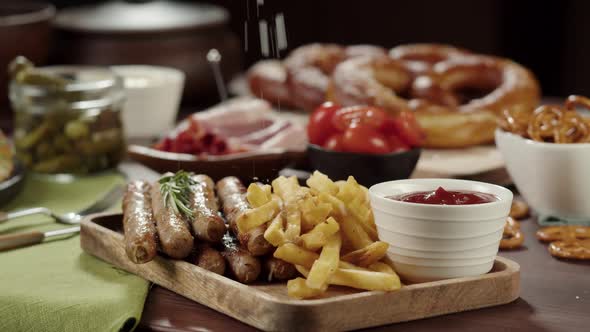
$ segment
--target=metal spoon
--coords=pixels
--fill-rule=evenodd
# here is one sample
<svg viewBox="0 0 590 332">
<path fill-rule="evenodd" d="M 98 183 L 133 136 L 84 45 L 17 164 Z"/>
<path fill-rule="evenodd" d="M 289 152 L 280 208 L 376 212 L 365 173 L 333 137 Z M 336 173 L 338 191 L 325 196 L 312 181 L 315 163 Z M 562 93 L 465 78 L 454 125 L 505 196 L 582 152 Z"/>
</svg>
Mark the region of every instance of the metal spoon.
<svg viewBox="0 0 590 332">
<path fill-rule="evenodd" d="M 224 101 L 228 99 L 228 94 L 220 67 L 220 63 L 222 58 L 218 50 L 213 48 L 209 50 L 206 56 L 207 60 L 211 66 L 215 80 L 217 88 L 221 101 Z"/>
</svg>

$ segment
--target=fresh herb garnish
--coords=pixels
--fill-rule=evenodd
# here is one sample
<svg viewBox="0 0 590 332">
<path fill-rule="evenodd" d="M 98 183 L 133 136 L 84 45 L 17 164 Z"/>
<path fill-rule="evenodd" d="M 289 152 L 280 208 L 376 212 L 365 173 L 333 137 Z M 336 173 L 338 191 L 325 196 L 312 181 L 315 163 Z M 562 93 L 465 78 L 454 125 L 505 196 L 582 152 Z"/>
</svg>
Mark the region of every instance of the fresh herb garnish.
<svg viewBox="0 0 590 332">
<path fill-rule="evenodd" d="M 163 177 L 159 180 L 160 188 L 166 207 L 172 208 L 176 212 L 192 219 L 194 214 L 190 207 L 190 199 L 191 191 L 190 187 L 198 183 L 192 178 L 193 173 L 185 172 L 187 171 L 180 170 L 175 174 Z"/>
</svg>

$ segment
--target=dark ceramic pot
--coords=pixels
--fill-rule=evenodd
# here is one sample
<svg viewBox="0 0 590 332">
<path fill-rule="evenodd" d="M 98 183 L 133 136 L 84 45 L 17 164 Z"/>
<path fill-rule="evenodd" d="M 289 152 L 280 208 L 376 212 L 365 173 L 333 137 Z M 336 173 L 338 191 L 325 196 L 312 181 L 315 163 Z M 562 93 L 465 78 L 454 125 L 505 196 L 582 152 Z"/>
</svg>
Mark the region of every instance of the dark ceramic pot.
<svg viewBox="0 0 590 332">
<path fill-rule="evenodd" d="M 0 112 L 9 114 L 8 109 L 7 87 L 9 80 L 7 73 L 7 66 L 17 55 L 23 55 L 38 65 L 44 65 L 48 55 L 51 35 L 51 20 L 55 14 L 55 8 L 51 4 L 44 2 L 20 0 L 18 1 L 0 1 L 0 108 Z"/>
<path fill-rule="evenodd" d="M 229 30 L 229 13 L 223 8 L 206 4 L 166 1 L 128 1 L 112 1 L 95 5 L 69 8 L 64 9 L 59 12 L 54 22 L 56 29 L 56 42 L 52 54 L 51 61 L 55 63 L 67 63 L 101 65 L 113 65 L 140 64 L 172 67 L 183 71 L 186 76 L 183 100 L 186 104 L 198 104 L 204 100 L 217 97 L 215 82 L 212 71 L 206 59 L 207 52 L 214 47 L 222 56 L 220 67 L 224 78 L 228 80 L 241 69 L 241 49 L 239 39 Z"/>
<path fill-rule="evenodd" d="M 313 170 L 318 170 L 327 175 L 334 181 L 341 180 L 346 180 L 350 174 L 361 184 L 368 187 L 381 182 L 408 178 L 414 170 L 420 156 L 421 149 L 414 149 L 403 152 L 384 154 L 372 154 L 341 152 L 327 150 L 317 145 L 309 144 L 307 151 L 309 164 Z"/>
</svg>

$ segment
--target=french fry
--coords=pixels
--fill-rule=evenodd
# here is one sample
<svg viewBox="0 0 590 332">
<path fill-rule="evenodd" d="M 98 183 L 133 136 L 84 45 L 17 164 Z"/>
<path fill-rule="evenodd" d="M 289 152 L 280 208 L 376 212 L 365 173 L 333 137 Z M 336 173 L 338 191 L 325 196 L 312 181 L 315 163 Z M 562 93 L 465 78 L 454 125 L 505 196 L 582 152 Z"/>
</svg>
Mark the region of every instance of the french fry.
<svg viewBox="0 0 590 332">
<path fill-rule="evenodd" d="M 284 200 L 288 200 L 289 197 L 296 195 L 301 187 L 299 185 L 296 178 L 294 177 L 287 178 L 283 176 L 280 176 L 271 182 L 273 192 L 278 195 Z"/>
<path fill-rule="evenodd" d="M 360 202 L 356 200 L 358 199 L 353 199 L 347 206 L 348 211 L 354 218 L 357 224 L 359 224 L 371 239 L 374 241 L 378 239 L 378 235 L 372 212 L 369 206 L 365 206 Z"/>
<path fill-rule="evenodd" d="M 367 267 L 372 264 L 379 261 L 386 255 L 389 244 L 381 241 L 377 241 L 372 243 L 364 248 L 351 252 L 341 257 L 341 260 L 363 267 Z"/>
<path fill-rule="evenodd" d="M 358 289 L 384 291 L 393 291 L 399 289 L 401 286 L 401 282 L 398 276 L 382 272 L 353 269 L 348 269 L 338 268 L 327 282 L 332 285 L 336 285 L 345 286 Z M 302 266 L 296 266 L 297 270 L 306 277 L 308 277 L 311 271 Z"/>
<path fill-rule="evenodd" d="M 277 198 L 271 200 L 265 204 L 259 207 L 247 210 L 243 213 L 237 217 L 236 222 L 237 227 L 240 234 L 247 232 L 251 229 L 270 221 L 280 212 L 280 200 Z"/>
<path fill-rule="evenodd" d="M 298 236 L 300 235 L 301 231 L 301 213 L 298 208 L 296 202 L 290 202 L 285 205 L 285 211 L 284 209 L 286 221 L 285 238 L 289 241 L 295 241 Z"/>
<path fill-rule="evenodd" d="M 338 187 L 329 177 L 322 173 L 316 170 L 307 180 L 306 183 L 308 187 L 318 192 L 324 192 L 335 196 L 338 192 Z"/>
<path fill-rule="evenodd" d="M 360 270 L 369 271 L 369 269 L 362 267 L 357 266 L 347 262 L 341 260 L 339 263 L 339 268 L 343 269 L 347 269 Z"/>
<path fill-rule="evenodd" d="M 316 170 L 306 182 L 309 187 L 301 187 L 295 177 L 288 178 L 281 176 L 272 181 L 271 186 L 258 184 L 250 185 L 247 192 L 247 198 L 252 208 L 239 217 L 237 223 L 240 230 L 248 229 L 265 223 L 264 239 L 277 248 L 272 256 L 293 265 L 306 278 L 296 278 L 288 282 L 287 288 L 289 297 L 301 299 L 317 297 L 326 291 L 330 284 L 369 290 L 394 290 L 399 288 L 401 284 L 399 278 L 387 260 L 386 253 L 389 245 L 379 240 L 368 194 L 368 189 L 358 184 L 352 175 L 345 181 L 334 181 Z"/>
<path fill-rule="evenodd" d="M 314 262 L 319 258 L 318 254 L 311 251 L 305 249 L 292 243 L 286 243 L 276 249 L 273 255 L 276 258 L 278 258 L 295 265 L 299 265 L 303 266 L 307 268 L 311 268 Z"/>
<path fill-rule="evenodd" d="M 345 204 L 341 200 L 334 196 L 326 193 L 321 192 L 320 194 L 319 192 L 318 198 L 320 202 L 330 204 L 332 207 L 330 215 L 334 216 L 335 217 L 339 217 L 343 216 L 347 214 L 347 210 Z"/>
<path fill-rule="evenodd" d="M 381 262 L 375 262 L 368 266 L 368 269 L 373 271 L 397 275 L 393 269 L 392 267 L 385 263 Z"/>
<path fill-rule="evenodd" d="M 256 183 L 252 183 L 248 186 L 246 197 L 252 208 L 256 208 L 261 206 L 267 203 L 271 200 L 271 190 L 270 192 L 271 187 L 267 185 L 260 185 Z"/>
<path fill-rule="evenodd" d="M 316 297 L 322 294 L 324 290 L 320 290 L 309 288 L 306 284 L 306 280 L 303 278 L 298 277 L 298 278 L 287 281 L 287 286 L 288 296 L 299 299 L 304 299 Z"/>
<path fill-rule="evenodd" d="M 285 244 L 277 248 L 273 256 L 283 260 L 296 266 L 301 266 L 310 269 L 315 261 L 320 257 L 317 253 L 305 249 L 292 243 L 285 243 Z M 368 269 L 356 266 L 348 262 L 340 261 L 339 266 L 340 268 L 349 269 L 368 270 Z"/>
<path fill-rule="evenodd" d="M 312 230 L 305 234 L 301 235 L 299 239 L 302 243 L 304 248 L 314 251 L 320 248 L 325 245 L 329 238 L 339 230 L 339 225 L 334 218 L 330 217 L 321 223 L 316 225 Z"/>
<path fill-rule="evenodd" d="M 264 238 L 272 245 L 275 247 L 278 247 L 282 245 L 286 242 L 285 234 L 283 228 L 283 215 L 280 213 L 278 213 L 268 226 L 264 234 Z"/>
<path fill-rule="evenodd" d="M 319 198 L 310 196 L 305 198 L 299 203 L 299 207 L 301 211 L 301 231 L 306 232 L 310 230 L 317 225 L 324 222 L 330 214 L 332 209 L 332 205 L 328 203 L 319 202 Z"/>
<path fill-rule="evenodd" d="M 341 228 L 343 234 L 350 243 L 355 251 L 364 248 L 373 243 L 370 237 L 364 230 L 356 221 L 354 217 L 350 215 L 347 215 L 337 220 L 338 220 L 340 224 Z"/>
<path fill-rule="evenodd" d="M 284 202 L 284 210 L 286 223 L 285 236 L 288 241 L 294 241 L 301 234 L 301 212 L 298 206 L 298 201 L 302 200 L 306 195 L 310 195 L 309 193 L 301 189 L 295 177 L 286 178 L 281 176 L 272 181 L 272 187 L 274 191 Z"/>
<path fill-rule="evenodd" d="M 360 189 L 360 185 L 356 181 L 353 176 L 349 176 L 346 182 L 339 185 L 339 190 L 336 196 L 341 200 L 346 203 L 348 203 L 354 199 L 359 194 L 359 190 L 364 197 L 364 193 Z"/>
<path fill-rule="evenodd" d="M 319 257 L 313 264 L 306 281 L 307 286 L 314 289 L 321 289 L 326 287 L 328 281 L 338 267 L 340 259 L 341 238 L 339 233 L 332 234 L 323 247 Z"/>
</svg>

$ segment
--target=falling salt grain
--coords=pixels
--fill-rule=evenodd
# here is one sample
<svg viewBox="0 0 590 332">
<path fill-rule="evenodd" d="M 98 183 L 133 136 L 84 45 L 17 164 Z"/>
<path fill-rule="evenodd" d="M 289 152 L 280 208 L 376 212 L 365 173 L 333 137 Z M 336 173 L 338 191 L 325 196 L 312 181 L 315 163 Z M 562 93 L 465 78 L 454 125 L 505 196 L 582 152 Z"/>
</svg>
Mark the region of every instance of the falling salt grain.
<svg viewBox="0 0 590 332">
<path fill-rule="evenodd" d="M 259 30 L 261 47 L 261 51 L 262 55 L 267 56 L 269 55 L 270 51 L 269 47 L 268 32 L 268 26 L 266 21 L 264 20 L 260 20 L 259 23 Z"/>
<path fill-rule="evenodd" d="M 285 24 L 284 17 L 283 13 L 278 13 L 275 17 L 276 34 L 278 50 L 282 50 L 286 49 L 288 45 L 287 40 L 286 29 Z"/>
</svg>

